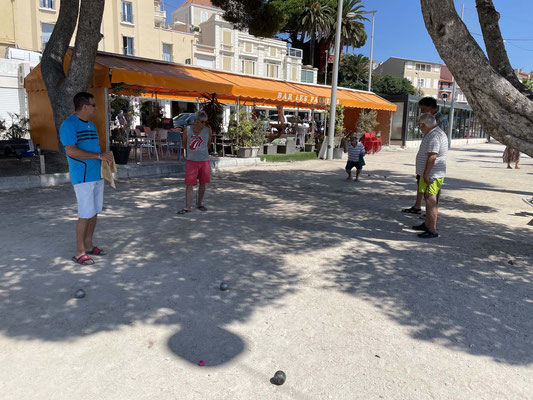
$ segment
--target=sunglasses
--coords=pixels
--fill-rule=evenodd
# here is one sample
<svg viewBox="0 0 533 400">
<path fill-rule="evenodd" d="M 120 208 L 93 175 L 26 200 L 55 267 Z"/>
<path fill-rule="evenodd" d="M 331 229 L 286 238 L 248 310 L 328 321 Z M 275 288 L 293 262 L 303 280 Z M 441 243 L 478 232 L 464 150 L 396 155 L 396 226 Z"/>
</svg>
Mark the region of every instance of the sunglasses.
<svg viewBox="0 0 533 400">
<path fill-rule="evenodd" d="M 207 122 L 207 120 L 199 120 L 199 123 L 206 124 Z"/>
<path fill-rule="evenodd" d="M 85 105 L 90 106 L 91 106 L 95 108 L 96 106 L 96 104 L 94 103 L 90 103 Z"/>
</svg>

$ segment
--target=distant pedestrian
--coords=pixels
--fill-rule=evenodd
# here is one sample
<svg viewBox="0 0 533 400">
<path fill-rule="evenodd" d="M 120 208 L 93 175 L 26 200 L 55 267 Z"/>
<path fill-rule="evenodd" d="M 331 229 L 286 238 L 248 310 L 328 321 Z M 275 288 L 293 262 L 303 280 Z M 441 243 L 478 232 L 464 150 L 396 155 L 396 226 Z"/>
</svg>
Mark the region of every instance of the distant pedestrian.
<svg viewBox="0 0 533 400">
<path fill-rule="evenodd" d="M 436 229 L 437 224 L 438 206 L 437 198 L 440 192 L 446 173 L 446 163 L 448 147 L 448 140 L 446 135 L 439 127 L 435 118 L 432 114 L 427 113 L 421 115 L 419 119 L 419 127 L 424 135 L 416 159 L 416 172 L 420 176 L 418 190 L 423 195 L 426 205 L 426 213 L 425 222 L 419 225 L 413 226 L 413 229 L 423 231 L 418 236 L 422 238 L 434 238 L 439 236 Z"/>
<path fill-rule="evenodd" d="M 428 113 L 434 116 L 438 125 L 443 132 L 447 134 L 448 128 L 448 121 L 446 117 L 438 110 L 438 105 L 436 100 L 432 97 L 423 97 L 418 104 L 422 115 Z M 417 193 L 415 203 L 412 207 L 408 208 L 402 210 L 402 212 L 412 214 L 420 214 L 423 195 L 417 190 Z M 417 173 L 416 179 L 417 185 L 417 189 L 420 178 L 420 177 Z M 437 201 L 438 203 L 438 196 Z"/>
<path fill-rule="evenodd" d="M 121 128 L 126 126 L 126 118 L 124 114 L 124 110 L 121 109 L 117 115 L 116 117 L 116 121 L 115 122 L 117 126 Z"/>
<path fill-rule="evenodd" d="M 208 210 L 202 203 L 206 188 L 206 184 L 210 182 L 209 147 L 213 138 L 211 127 L 207 125 L 208 121 L 207 115 L 203 110 L 196 113 L 194 125 L 187 127 L 183 135 L 183 145 L 186 150 L 187 155 L 185 176 L 186 192 L 186 207 L 179 211 L 178 214 L 184 214 L 191 211 L 193 193 L 193 189 L 199 181 L 199 185 L 196 208 L 202 211 Z"/>
<path fill-rule="evenodd" d="M 511 146 L 507 146 L 504 151 L 503 156 L 503 162 L 507 164 L 507 168 L 512 170 L 511 163 L 515 163 L 515 169 L 520 169 L 518 165 L 520 158 L 520 152 L 512 147 Z"/>
<path fill-rule="evenodd" d="M 359 141 L 358 141 L 356 136 L 352 135 L 345 143 L 344 152 L 348 154 L 348 160 L 345 169 L 348 175 L 347 180 L 352 180 L 352 170 L 355 166 L 356 170 L 356 176 L 355 181 L 358 182 L 360 174 L 364 165 L 365 165 L 364 159 L 365 151 L 363 144 Z"/>
<path fill-rule="evenodd" d="M 101 176 L 101 164 L 102 160 L 113 162 L 113 154 L 109 152 L 101 152 L 96 126 L 89 120 L 96 114 L 96 105 L 93 94 L 81 92 L 73 97 L 75 112 L 63 122 L 60 128 L 60 139 L 65 148 L 67 155 L 70 177 L 76 195 L 78 206 L 78 219 L 76 229 L 76 237 L 77 251 L 72 260 L 81 265 L 91 265 L 95 262 L 89 255 L 105 255 L 104 251 L 93 244 L 93 237 L 97 219 L 97 214 L 101 212 L 103 207 L 103 200 L 104 182 Z"/>
</svg>

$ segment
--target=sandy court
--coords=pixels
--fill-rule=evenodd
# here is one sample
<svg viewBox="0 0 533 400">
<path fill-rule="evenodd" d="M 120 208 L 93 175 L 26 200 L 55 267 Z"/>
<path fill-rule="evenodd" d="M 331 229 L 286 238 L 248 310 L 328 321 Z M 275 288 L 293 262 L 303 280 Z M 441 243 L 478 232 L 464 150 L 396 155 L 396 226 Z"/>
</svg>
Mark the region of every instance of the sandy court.
<svg viewBox="0 0 533 400">
<path fill-rule="evenodd" d="M 105 209 L 97 225 L 96 244 L 109 252 L 93 266 L 78 267 L 70 259 L 74 253 L 75 196 L 70 185 L 0 194 L 3 226 L 0 231 L 0 399 L 511 399 L 532 399 L 533 387 L 533 229 L 533 209 L 521 199 L 533 196 L 533 159 L 523 155 L 519 170 L 507 170 L 501 159 L 504 146 L 492 143 L 452 149 L 440 204 L 437 239 L 420 240 L 410 226 L 421 223 L 420 217 L 402 214 L 400 210 L 414 203 L 414 163 L 416 148 L 367 156 L 361 182 L 346 182 L 343 161 L 316 161 L 270 164 L 215 173 L 206 195 L 207 212 L 196 211 L 181 217 L 175 213 L 185 205 L 183 178 L 138 179 L 119 181 L 116 192 L 106 185 Z M 287 382 L 278 388 L 268 381 L 279 368 L 287 373 Z M 72 298 L 78 287 L 87 291 L 84 300 Z M 217 288 L 222 280 L 230 285 L 225 293 Z"/>
</svg>

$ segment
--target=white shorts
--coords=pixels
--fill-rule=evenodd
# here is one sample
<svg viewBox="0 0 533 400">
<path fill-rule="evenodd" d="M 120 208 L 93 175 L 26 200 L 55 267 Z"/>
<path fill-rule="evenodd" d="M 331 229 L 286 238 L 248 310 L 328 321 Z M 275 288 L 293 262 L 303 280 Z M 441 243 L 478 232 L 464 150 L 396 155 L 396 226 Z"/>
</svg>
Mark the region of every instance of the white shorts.
<svg viewBox="0 0 533 400">
<path fill-rule="evenodd" d="M 73 186 L 75 191 L 78 205 L 78 217 L 81 218 L 88 219 L 93 217 L 97 214 L 102 212 L 103 204 L 104 181 L 102 178 L 101 180 L 76 184 Z"/>
</svg>

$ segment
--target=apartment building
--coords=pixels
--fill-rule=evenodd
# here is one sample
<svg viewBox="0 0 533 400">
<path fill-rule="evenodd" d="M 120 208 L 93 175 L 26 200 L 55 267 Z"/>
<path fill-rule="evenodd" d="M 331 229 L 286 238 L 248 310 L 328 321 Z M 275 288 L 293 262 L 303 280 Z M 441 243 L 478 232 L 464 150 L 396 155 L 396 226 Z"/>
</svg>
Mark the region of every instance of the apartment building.
<svg viewBox="0 0 533 400">
<path fill-rule="evenodd" d="M 223 19 L 221 10 L 213 6 L 209 0 L 188 0 L 172 13 L 172 20 L 175 27 L 184 27 L 193 32 L 198 32 L 193 47 L 193 57 L 187 62 L 193 65 L 249 75 L 265 77 L 297 82 L 316 83 L 317 69 L 302 67 L 303 52 L 299 49 L 289 48 L 286 42 L 278 39 L 254 37 L 247 32 L 234 29 L 233 25 Z"/>
<path fill-rule="evenodd" d="M 194 33 L 180 31 L 166 26 L 166 12 L 162 8 L 164 3 L 160 0 L 106 0 L 101 31 L 103 38 L 99 45 L 99 50 L 108 52 L 180 63 L 185 63 L 186 59 L 192 58 L 192 45 L 196 39 Z M 23 0 L 13 1 L 4 1 L 8 6 L 0 15 L 0 53 L 4 55 L 7 48 L 12 47 L 41 52 L 43 51 L 51 35 L 58 17 L 60 2 L 56 0 Z M 71 45 L 75 44 L 73 37 Z"/>
<path fill-rule="evenodd" d="M 451 101 L 452 97 L 453 89 L 454 78 L 447 66 L 443 64 L 441 67 L 441 74 L 439 84 L 439 88 L 438 99 L 445 101 Z M 462 103 L 466 104 L 467 100 L 459 86 L 456 86 L 455 95 L 455 101 L 458 103 Z"/>
<path fill-rule="evenodd" d="M 417 92 L 422 93 L 426 96 L 431 96 L 437 98 L 439 91 L 439 84 L 441 72 L 441 64 L 424 61 L 394 57 L 391 57 L 376 68 L 375 73 L 394 76 L 407 79 L 412 82 Z"/>
</svg>

